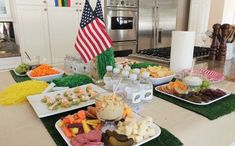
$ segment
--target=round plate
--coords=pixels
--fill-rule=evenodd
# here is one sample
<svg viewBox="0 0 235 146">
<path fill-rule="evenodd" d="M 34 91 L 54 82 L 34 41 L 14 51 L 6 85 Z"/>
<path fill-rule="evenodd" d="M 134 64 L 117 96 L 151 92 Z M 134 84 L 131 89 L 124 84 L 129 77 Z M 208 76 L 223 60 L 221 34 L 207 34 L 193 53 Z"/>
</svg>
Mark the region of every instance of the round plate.
<svg viewBox="0 0 235 146">
<path fill-rule="evenodd" d="M 20 74 L 15 71 L 15 69 L 13 70 L 16 75 L 22 77 L 23 77 L 27 76 L 26 72 L 25 74 Z"/>
</svg>

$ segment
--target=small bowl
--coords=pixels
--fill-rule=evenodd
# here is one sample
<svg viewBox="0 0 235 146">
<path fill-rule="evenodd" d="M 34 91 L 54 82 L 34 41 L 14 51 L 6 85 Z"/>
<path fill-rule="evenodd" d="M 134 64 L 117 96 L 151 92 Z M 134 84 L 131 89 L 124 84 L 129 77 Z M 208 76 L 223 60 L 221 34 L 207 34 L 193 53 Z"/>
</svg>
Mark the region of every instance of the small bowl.
<svg viewBox="0 0 235 146">
<path fill-rule="evenodd" d="M 52 68 L 60 73 L 57 74 L 44 76 L 38 77 L 33 77 L 30 75 L 32 71 L 29 71 L 26 73 L 30 79 L 35 80 L 39 80 L 49 82 L 55 79 L 62 78 L 62 77 L 64 73 L 64 71 L 60 69 L 56 68 Z"/>
<path fill-rule="evenodd" d="M 101 93 L 96 96 L 96 111 L 98 119 L 100 119 L 102 121 L 116 121 L 120 120 L 123 116 L 124 108 L 124 104 L 123 97 L 121 95 L 117 94 L 115 95 L 117 96 L 121 99 L 116 101 L 117 103 L 112 102 L 112 101 L 110 98 L 107 102 L 107 99 L 106 102 L 101 99 L 102 97 L 107 96 L 111 96 L 114 94 L 111 92 L 103 92 L 105 93 Z"/>
<path fill-rule="evenodd" d="M 174 78 L 175 74 L 169 76 L 158 78 L 154 78 L 150 77 L 150 79 L 153 85 L 158 85 L 163 84 L 169 82 Z"/>
<path fill-rule="evenodd" d="M 190 76 L 187 76 L 181 80 L 185 83 L 185 84 L 191 88 L 200 87 L 202 85 L 203 79 L 202 78 L 198 76 L 192 76 L 194 75 Z"/>
</svg>

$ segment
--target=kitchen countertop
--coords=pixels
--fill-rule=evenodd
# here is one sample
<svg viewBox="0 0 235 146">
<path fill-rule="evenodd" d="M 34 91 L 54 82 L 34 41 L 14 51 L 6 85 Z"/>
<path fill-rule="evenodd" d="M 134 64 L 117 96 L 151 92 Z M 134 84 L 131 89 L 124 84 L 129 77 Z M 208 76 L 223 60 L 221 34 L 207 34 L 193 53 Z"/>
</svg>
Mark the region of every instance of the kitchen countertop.
<svg viewBox="0 0 235 146">
<path fill-rule="evenodd" d="M 228 60 L 224 62 L 218 61 L 213 61 L 206 59 L 201 60 L 197 61 L 195 67 L 206 68 L 204 69 L 214 70 L 224 74 L 225 78 L 227 81 L 231 81 L 235 82 L 235 58 L 231 59 L 233 60 Z M 145 61 L 156 63 L 160 65 L 166 66 L 169 67 L 169 64 L 168 64 L 157 62 L 147 60 Z M 129 57 L 129 59 L 132 59 L 138 61 L 143 61 L 143 59 L 138 59 L 133 57 Z"/>
<path fill-rule="evenodd" d="M 229 146 L 235 139 L 235 129 L 234 125 L 235 121 L 235 112 L 224 116 L 212 121 L 200 115 L 190 111 L 168 102 L 159 98 L 155 97 L 150 103 L 145 103 L 143 111 L 142 110 L 141 115 L 147 115 L 153 117 L 154 121 L 161 126 L 167 129 L 177 137 L 183 142 L 185 146 Z M 0 145 L 3 146 L 54 146 L 56 145 L 44 126 L 31 107 L 28 102 L 20 105 L 14 106 L 0 106 L 0 115 L 1 119 L 0 126 Z M 226 73 L 226 81 L 213 85 L 230 91 L 235 94 L 235 82 L 230 81 L 234 81 L 235 71 L 235 64 L 232 60 L 230 63 L 225 62 L 227 64 L 223 67 L 217 63 L 205 62 L 198 64 L 206 67 L 207 65 L 209 69 L 214 69 Z M 15 83 L 11 76 L 9 72 L 5 71 L 0 72 L 0 90 L 2 90 L 13 83 Z"/>
</svg>

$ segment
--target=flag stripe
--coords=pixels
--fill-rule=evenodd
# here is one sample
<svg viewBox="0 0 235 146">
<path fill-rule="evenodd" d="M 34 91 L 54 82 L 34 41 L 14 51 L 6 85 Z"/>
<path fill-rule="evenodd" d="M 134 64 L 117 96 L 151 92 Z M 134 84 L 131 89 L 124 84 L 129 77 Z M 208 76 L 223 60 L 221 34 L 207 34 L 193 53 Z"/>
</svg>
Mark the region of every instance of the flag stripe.
<svg viewBox="0 0 235 146">
<path fill-rule="evenodd" d="M 83 31 L 84 33 L 87 37 L 87 38 L 94 49 L 96 53 L 96 55 L 100 54 L 101 52 L 98 46 L 90 33 L 88 31 L 86 26 L 83 30 L 85 31 Z"/>
<path fill-rule="evenodd" d="M 99 19 L 98 18 L 99 23 L 104 27 L 105 30 L 105 25 L 103 21 Z"/>
<path fill-rule="evenodd" d="M 99 32 L 105 42 L 104 41 L 106 48 L 106 49 L 110 47 L 111 45 L 109 41 L 107 39 L 108 36 L 106 32 L 105 34 L 103 29 L 103 32 L 100 28 L 103 26 L 97 24 L 98 20 L 98 19 L 99 18 L 95 19 L 94 24 Z"/>
<path fill-rule="evenodd" d="M 98 46 L 99 49 L 102 53 L 103 49 L 102 50 L 103 47 L 99 41 L 96 37 L 97 35 L 92 32 L 94 32 L 91 25 L 88 25 L 88 27 L 86 27 L 90 34 L 92 34 L 93 37 Z"/>
<path fill-rule="evenodd" d="M 105 37 L 108 41 L 109 42 L 108 45 L 111 46 L 112 45 L 112 41 L 110 37 L 108 35 L 105 29 L 105 27 L 103 31 L 102 31 L 105 36 Z M 101 20 L 100 19 L 96 19 L 98 20 L 96 21 L 98 26 L 102 26 L 102 24 L 103 23 L 104 24 L 102 20 L 102 22 L 101 24 L 100 22 Z"/>
<path fill-rule="evenodd" d="M 84 59 L 82 59 L 86 62 L 88 60 L 89 60 L 87 56 L 83 50 L 78 44 L 77 40 L 75 44 L 76 48 L 80 54 Z"/>
<path fill-rule="evenodd" d="M 78 34 L 78 36 L 80 39 L 81 40 L 80 43 L 81 46 L 80 47 L 84 49 L 84 53 L 85 51 L 89 56 L 89 57 L 91 60 L 94 56 L 90 51 L 88 48 L 88 45 L 87 47 L 85 40 L 84 42 L 84 38 L 82 37 L 80 32 L 82 31 L 80 31 Z"/>
<path fill-rule="evenodd" d="M 104 44 L 101 42 L 103 41 L 99 39 L 102 39 L 100 37 L 95 30 L 94 26 L 91 24 L 92 25 L 88 28 L 90 28 L 92 33 L 95 37 L 97 42 L 99 43 L 101 47 L 100 48 L 103 52 L 105 47 Z"/>
<path fill-rule="evenodd" d="M 80 44 L 84 42 L 80 41 L 79 42 L 79 38 L 81 40 L 78 34 L 77 39 L 78 48 L 81 48 L 89 60 L 92 59 L 91 55 L 89 55 L 87 51 L 89 50 L 85 49 L 83 44 Z"/>
<path fill-rule="evenodd" d="M 94 29 L 94 30 L 98 36 L 98 40 L 100 40 L 101 44 L 103 44 L 104 47 L 102 48 L 104 49 L 108 48 L 108 46 L 105 42 L 104 38 L 103 37 L 100 33 L 98 29 L 96 29 L 96 25 L 93 23 L 91 23 Z"/>
<path fill-rule="evenodd" d="M 87 63 L 88 60 L 84 54 L 83 55 L 82 49 L 79 49 L 76 43 L 75 46 L 75 47 L 77 51 L 78 51 L 85 63 Z"/>
<path fill-rule="evenodd" d="M 85 59 L 85 61 L 89 60 L 89 59 L 86 54 L 80 46 L 80 44 L 79 46 L 77 41 L 76 44 L 75 44 L 77 49 L 78 49 L 80 53 Z"/>
<path fill-rule="evenodd" d="M 87 35 L 86 35 L 83 33 L 85 32 L 83 28 L 80 32 L 80 38 L 81 36 L 83 40 L 87 47 L 88 47 L 92 50 L 90 51 L 93 57 L 97 56 L 97 54 L 95 50 L 91 44 L 90 40 L 88 40 Z"/>
</svg>

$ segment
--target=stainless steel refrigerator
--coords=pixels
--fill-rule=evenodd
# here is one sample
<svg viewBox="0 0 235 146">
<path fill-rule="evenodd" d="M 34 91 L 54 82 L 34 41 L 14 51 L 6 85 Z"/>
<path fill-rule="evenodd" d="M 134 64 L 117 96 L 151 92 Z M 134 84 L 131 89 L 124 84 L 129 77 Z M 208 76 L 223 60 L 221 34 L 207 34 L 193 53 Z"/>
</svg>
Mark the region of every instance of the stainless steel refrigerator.
<svg viewBox="0 0 235 146">
<path fill-rule="evenodd" d="M 176 29 L 176 22 L 177 12 L 178 0 L 139 0 L 139 13 L 138 34 L 138 50 L 153 48 L 169 47 L 171 44 L 171 32 Z"/>
</svg>

